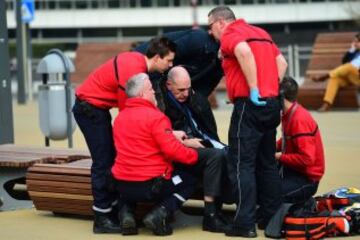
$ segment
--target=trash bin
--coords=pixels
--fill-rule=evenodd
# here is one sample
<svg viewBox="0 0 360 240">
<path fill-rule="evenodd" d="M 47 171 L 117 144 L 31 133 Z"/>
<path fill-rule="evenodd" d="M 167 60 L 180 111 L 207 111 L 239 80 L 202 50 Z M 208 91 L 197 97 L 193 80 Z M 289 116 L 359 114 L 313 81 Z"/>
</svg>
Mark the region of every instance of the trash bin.
<svg viewBox="0 0 360 240">
<path fill-rule="evenodd" d="M 75 99 L 74 90 L 70 82 L 70 72 L 74 72 L 75 68 L 71 60 L 59 49 L 52 49 L 47 54 L 39 63 L 37 67 L 37 73 L 42 74 L 42 78 L 43 84 L 39 86 L 39 116 L 40 128 L 45 137 L 45 145 L 49 147 L 49 139 L 54 140 L 62 140 L 68 138 L 70 149 L 72 146 L 72 135 L 75 129 L 76 125 L 75 121 L 71 112 L 71 107 L 73 106 Z"/>
<path fill-rule="evenodd" d="M 39 118 L 40 128 L 43 134 L 47 137 L 52 140 L 62 140 L 67 138 L 67 124 L 66 101 L 66 83 L 62 82 L 52 83 L 44 84 L 39 86 L 39 96 L 38 100 L 39 104 Z M 73 133 L 75 129 L 76 124 L 74 119 L 72 115 L 71 124 L 71 132 Z M 73 87 L 71 90 L 71 105 L 73 105 L 75 100 Z"/>
</svg>

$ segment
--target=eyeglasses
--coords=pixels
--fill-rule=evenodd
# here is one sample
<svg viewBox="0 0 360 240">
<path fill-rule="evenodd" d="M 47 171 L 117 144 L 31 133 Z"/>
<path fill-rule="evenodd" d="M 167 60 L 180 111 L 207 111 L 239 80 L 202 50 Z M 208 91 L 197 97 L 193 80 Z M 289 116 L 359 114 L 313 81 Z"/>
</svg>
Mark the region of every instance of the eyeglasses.
<svg viewBox="0 0 360 240">
<path fill-rule="evenodd" d="M 208 30 L 211 30 L 213 25 L 219 20 L 216 20 L 214 21 L 208 25 Z"/>
</svg>

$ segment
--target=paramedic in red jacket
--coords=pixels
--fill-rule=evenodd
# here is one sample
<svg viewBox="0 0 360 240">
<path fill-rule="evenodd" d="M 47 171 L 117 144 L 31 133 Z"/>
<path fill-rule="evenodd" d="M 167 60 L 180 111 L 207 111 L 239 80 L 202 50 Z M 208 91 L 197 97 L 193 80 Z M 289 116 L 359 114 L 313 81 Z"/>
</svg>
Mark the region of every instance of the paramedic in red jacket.
<svg viewBox="0 0 360 240">
<path fill-rule="evenodd" d="M 282 189 L 284 202 L 290 202 L 294 203 L 304 201 L 315 194 L 317 190 L 319 182 L 323 176 L 325 167 L 323 146 L 319 127 L 308 111 L 296 102 L 298 90 L 298 86 L 295 80 L 289 77 L 285 77 L 280 85 L 281 90 L 284 96 L 284 101 L 282 123 L 283 137 L 277 143 L 277 152 L 274 157 L 281 163 L 280 172 L 282 179 Z"/>
<path fill-rule="evenodd" d="M 186 139 L 185 133 L 181 131 L 183 135 L 179 137 L 174 136 L 170 121 L 156 106 L 155 93 L 147 74 L 143 73 L 134 76 L 127 82 L 126 87 L 127 100 L 125 109 L 121 111 L 115 120 L 113 129 L 115 145 L 117 153 L 115 163 L 111 170 L 116 182 L 119 197 L 124 204 L 119 215 L 123 235 L 137 234 L 136 223 L 134 219 L 134 208 L 137 202 L 155 201 L 158 205 L 144 217 L 143 222 L 156 235 L 170 235 L 172 230 L 168 222 L 170 215 L 179 208 L 192 194 L 196 179 L 189 174 L 178 169 L 174 171 L 173 162 L 193 165 L 195 168 L 203 168 L 204 180 L 205 211 L 210 210 L 206 198 L 219 196 L 222 165 L 222 155 L 212 149 L 193 149 L 188 147 L 198 148 L 198 139 Z"/>
<path fill-rule="evenodd" d="M 211 10 L 208 15 L 209 32 L 220 42 L 221 53 L 223 58 L 222 65 L 226 80 L 226 85 L 229 98 L 234 104 L 228 135 L 229 140 L 228 163 L 233 166 L 228 169 L 233 188 L 237 191 L 237 208 L 233 225 L 225 234 L 229 236 L 238 236 L 252 238 L 257 236 L 255 227 L 256 217 L 256 208 L 257 198 L 261 209 L 259 213 L 263 220 L 262 225 L 266 226 L 271 217 L 281 205 L 281 196 L 280 179 L 278 174 L 276 161 L 274 157 L 276 141 L 276 128 L 280 123 L 280 114 L 281 108 L 278 96 L 279 79 L 283 77 L 287 67 L 286 61 L 276 45 L 265 30 L 247 23 L 242 19 L 237 19 L 231 9 L 226 6 L 218 6 Z"/>
<path fill-rule="evenodd" d="M 143 72 L 163 72 L 173 65 L 172 64 L 176 48 L 175 44 L 166 38 L 154 38 L 151 41 L 145 55 L 135 52 L 127 52 L 121 53 L 106 62 L 93 71 L 88 77 L 76 90 L 76 100 L 73 110 L 74 117 L 84 136 L 90 152 L 93 162 L 91 169 L 91 174 L 92 192 L 94 200 L 93 209 L 95 215 L 93 229 L 93 233 L 105 233 L 120 232 L 121 230 L 111 217 L 117 209 L 112 207 L 115 203 L 116 196 L 108 188 L 109 183 L 110 169 L 114 162 L 115 156 L 115 152 L 113 140 L 110 110 L 108 109 L 115 108 L 123 109 L 126 97 L 124 90 L 125 83 L 133 75 Z"/>
</svg>

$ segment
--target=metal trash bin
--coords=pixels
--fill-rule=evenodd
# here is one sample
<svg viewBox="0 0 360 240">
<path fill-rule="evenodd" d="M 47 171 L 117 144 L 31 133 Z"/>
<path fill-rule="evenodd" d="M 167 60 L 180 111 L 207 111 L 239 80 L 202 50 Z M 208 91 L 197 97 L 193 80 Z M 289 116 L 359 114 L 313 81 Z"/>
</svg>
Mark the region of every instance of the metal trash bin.
<svg viewBox="0 0 360 240">
<path fill-rule="evenodd" d="M 71 149 L 73 145 L 72 136 L 76 125 L 71 110 L 75 100 L 74 90 L 70 80 L 70 72 L 74 72 L 75 68 L 71 60 L 59 49 L 51 49 L 43 59 L 39 63 L 37 67 L 37 73 L 41 74 L 43 85 L 39 86 L 39 106 L 40 128 L 45 137 L 45 145 L 50 146 L 49 139 L 56 140 L 68 139 L 68 145 Z"/>
<path fill-rule="evenodd" d="M 44 84 L 39 86 L 39 96 L 38 100 L 39 104 L 39 118 L 40 128 L 43 134 L 47 137 L 52 140 L 62 140 L 67 138 L 67 124 L 66 101 L 66 95 L 65 82 L 57 82 L 53 83 Z M 74 90 L 75 89 L 71 88 L 71 105 L 73 105 L 75 100 Z M 76 124 L 74 119 L 72 115 L 71 124 L 71 128 L 73 134 Z"/>
</svg>

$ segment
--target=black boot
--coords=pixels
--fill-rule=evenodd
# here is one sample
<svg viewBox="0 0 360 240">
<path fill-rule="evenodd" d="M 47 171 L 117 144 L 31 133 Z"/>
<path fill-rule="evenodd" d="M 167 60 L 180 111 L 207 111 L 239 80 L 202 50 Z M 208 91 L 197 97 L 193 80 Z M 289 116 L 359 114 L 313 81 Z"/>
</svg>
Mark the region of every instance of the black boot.
<svg viewBox="0 0 360 240">
<path fill-rule="evenodd" d="M 203 219 L 202 228 L 204 231 L 217 232 L 225 232 L 226 229 L 228 224 L 222 215 L 222 204 L 218 202 L 209 202 L 205 201 L 204 215 Z"/>
<path fill-rule="evenodd" d="M 205 214 L 203 218 L 202 227 L 202 228 L 204 231 L 215 232 L 225 232 L 228 228 L 227 222 L 220 216 L 216 213 L 212 213 L 214 214 Z"/>
<path fill-rule="evenodd" d="M 115 224 L 111 218 L 111 214 L 109 213 L 103 213 L 95 211 L 94 212 L 94 217 L 93 232 L 96 233 L 121 233 L 121 228 L 119 225 Z"/>
<path fill-rule="evenodd" d="M 134 215 L 134 209 L 130 208 L 128 205 L 124 204 L 121 209 L 119 213 L 120 227 L 121 225 L 122 231 L 122 235 L 134 235 L 138 234 L 138 230 L 136 225 L 136 221 Z"/>
<path fill-rule="evenodd" d="M 225 235 L 228 236 L 238 236 L 246 238 L 256 238 L 257 236 L 256 230 L 254 229 L 250 229 L 248 230 L 242 229 L 233 225 L 230 228 L 225 231 Z"/>
<path fill-rule="evenodd" d="M 172 233 L 172 229 L 170 225 L 169 224 L 169 217 L 171 214 L 162 206 L 156 208 L 149 213 L 144 217 L 143 222 L 147 228 L 151 229 L 155 235 L 164 236 L 173 234 Z"/>
</svg>

